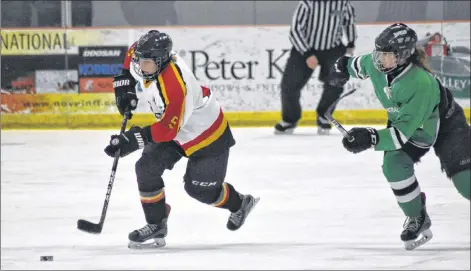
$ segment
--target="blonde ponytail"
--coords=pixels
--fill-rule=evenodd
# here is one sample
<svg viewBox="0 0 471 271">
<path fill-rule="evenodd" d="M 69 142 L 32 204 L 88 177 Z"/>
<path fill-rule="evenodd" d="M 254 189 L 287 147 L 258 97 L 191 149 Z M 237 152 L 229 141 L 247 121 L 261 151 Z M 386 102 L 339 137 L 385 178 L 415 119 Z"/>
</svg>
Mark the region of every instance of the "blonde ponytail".
<svg viewBox="0 0 471 271">
<path fill-rule="evenodd" d="M 433 74 L 433 72 L 429 66 L 428 63 L 428 57 L 423 47 L 421 46 L 416 46 L 416 49 L 414 53 L 411 58 L 411 62 L 416 65 L 422 68 L 428 72 Z"/>
<path fill-rule="evenodd" d="M 171 61 L 176 62 L 177 60 L 177 55 L 176 54 L 172 54 L 170 55 Z"/>
</svg>

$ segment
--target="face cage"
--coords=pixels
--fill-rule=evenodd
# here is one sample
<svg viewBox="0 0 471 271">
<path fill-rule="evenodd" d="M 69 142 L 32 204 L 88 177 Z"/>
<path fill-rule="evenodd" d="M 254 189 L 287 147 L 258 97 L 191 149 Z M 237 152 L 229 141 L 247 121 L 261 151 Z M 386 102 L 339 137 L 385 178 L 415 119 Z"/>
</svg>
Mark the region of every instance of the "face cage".
<svg viewBox="0 0 471 271">
<path fill-rule="evenodd" d="M 157 67 L 156 72 L 152 74 L 150 74 L 144 73 L 140 67 L 139 60 L 141 60 L 137 57 L 133 57 L 135 58 L 132 58 L 132 65 L 134 70 L 136 74 L 145 80 L 155 80 L 160 72 L 161 64 L 161 58 L 154 58 L 152 59 L 156 65 Z"/>
<path fill-rule="evenodd" d="M 373 59 L 373 63 L 376 69 L 383 73 L 388 73 L 392 71 L 397 68 L 399 59 L 398 54 L 394 52 L 385 52 L 374 50 L 372 55 Z M 389 55 L 393 55 L 395 59 L 395 64 L 391 67 L 385 68 L 381 60 L 384 56 L 385 57 Z"/>
</svg>

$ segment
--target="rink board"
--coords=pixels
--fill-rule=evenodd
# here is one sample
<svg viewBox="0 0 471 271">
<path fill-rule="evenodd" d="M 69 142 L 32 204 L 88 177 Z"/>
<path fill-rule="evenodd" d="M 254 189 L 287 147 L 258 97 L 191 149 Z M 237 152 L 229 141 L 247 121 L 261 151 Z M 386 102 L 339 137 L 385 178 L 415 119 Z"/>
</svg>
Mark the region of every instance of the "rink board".
<svg viewBox="0 0 471 271">
<path fill-rule="evenodd" d="M 2 95 L 2 105 L 1 128 L 6 129 L 118 129 L 122 118 L 118 112 L 115 102 L 113 93 L 100 93 L 78 94 L 69 93 L 67 94 L 26 94 Z M 334 113 L 334 117 L 342 124 L 359 125 L 385 125 L 387 121 L 387 111 L 380 108 L 352 108 L 352 101 L 348 98 L 341 101 Z M 223 107 L 227 118 L 233 127 L 265 127 L 272 126 L 281 119 L 281 110 L 277 109 L 265 110 L 226 110 L 224 104 Z M 139 102 L 138 107 L 131 121 L 129 121 L 130 125 L 146 126 L 154 123 L 156 119 L 144 102 Z M 316 125 L 317 112 L 311 108 L 304 108 L 299 126 L 311 126 Z M 465 114 L 468 122 L 470 122 L 470 109 L 463 100 L 457 100 L 465 109 Z M 358 92 L 351 96 L 356 96 Z"/>
<path fill-rule="evenodd" d="M 211 92 L 221 105 L 233 127 L 254 127 L 273 126 L 281 117 L 280 81 L 291 47 L 288 37 L 289 25 L 269 26 L 254 26 L 200 27 L 163 27 L 159 29 L 170 34 L 174 40 L 175 50 L 184 60 L 197 79 L 210 88 Z M 44 86 L 55 86 L 57 82 L 62 82 L 60 76 L 70 79 L 79 78 L 81 69 L 69 63 L 66 71 L 35 71 L 36 94 L 19 94 L 9 95 L 2 91 L 1 99 L 2 115 L 2 129 L 92 129 L 119 128 L 121 119 L 114 102 L 114 93 L 104 90 L 107 85 L 99 89 L 80 87 L 65 93 Z M 18 48 L 12 43 L 2 44 L 2 56 L 18 62 L 25 55 L 38 57 L 67 54 L 71 60 L 79 55 L 81 49 L 90 47 L 111 48 L 110 46 L 128 46 L 153 27 L 134 28 L 53 29 L 2 29 L 2 39 L 11 40 L 15 37 L 38 35 L 42 37 L 57 36 L 64 38 L 63 46 L 36 49 Z M 345 87 L 345 91 L 357 89 L 356 93 L 341 101 L 334 115 L 342 124 L 383 125 L 387 122 L 386 112 L 378 100 L 370 81 L 350 78 Z M 470 34 L 469 21 L 461 22 L 414 22 L 410 23 L 421 39 L 428 33 L 442 32 L 451 46 L 469 48 Z M 316 69 L 302 91 L 300 102 L 304 112 L 300 125 L 315 125 L 316 115 L 315 110 L 323 92 L 323 84 L 318 77 L 320 69 Z M 468 122 L 470 121 L 470 78 L 452 75 L 439 77 L 443 84 L 452 91 L 457 101 L 465 110 Z M 389 24 L 359 24 L 355 55 L 370 53 L 374 46 L 374 38 Z M 135 117 L 130 122 L 136 125 L 149 125 L 155 121 L 146 102 L 138 102 Z M 467 54 L 453 59 L 453 64 L 467 67 L 471 57 Z M 145 101 L 142 91 L 138 87 L 137 95 L 140 101 Z M 93 78 L 84 77 L 79 79 L 96 83 Z"/>
<path fill-rule="evenodd" d="M 96 114 L 92 115 L 84 114 L 71 114 L 67 115 L 45 114 L 3 114 L 1 121 L 1 128 L 4 129 L 118 129 L 122 119 L 119 114 Z M 280 111 L 272 111 L 270 112 L 226 112 L 227 119 L 232 127 L 264 127 L 273 126 L 281 117 Z M 334 117 L 342 124 L 357 125 L 385 125 L 387 121 L 387 114 L 385 110 L 371 109 L 373 110 L 339 110 L 334 113 Z M 144 114 L 134 114 L 133 118 L 129 121 L 130 125 L 146 126 L 156 121 L 152 114 Z M 304 111 L 299 126 L 312 126 L 316 124 L 316 117 L 317 115 L 315 111 Z M 470 123 L 470 110 L 465 108 L 465 113 L 468 123 Z"/>
<path fill-rule="evenodd" d="M 57 115 L 53 114 L 31 114 L 27 115 L 19 114 L 12 114 L 10 115 L 2 115 L 2 129 L 102 129 L 106 128 L 113 129 L 118 129 L 122 118 L 119 114 L 96 114 L 92 115 L 84 114 Z M 231 126 L 238 127 L 256 127 L 273 126 L 281 117 L 280 112 L 274 111 L 269 112 L 225 112 L 226 116 Z M 338 110 L 334 115 L 339 122 L 347 124 L 385 124 L 387 120 L 387 115 L 385 110 Z M 145 126 L 155 122 L 154 116 L 150 114 L 144 114 L 135 114 L 128 124 L 132 125 Z M 316 122 L 316 111 L 304 111 L 300 126 L 313 126 Z"/>
</svg>

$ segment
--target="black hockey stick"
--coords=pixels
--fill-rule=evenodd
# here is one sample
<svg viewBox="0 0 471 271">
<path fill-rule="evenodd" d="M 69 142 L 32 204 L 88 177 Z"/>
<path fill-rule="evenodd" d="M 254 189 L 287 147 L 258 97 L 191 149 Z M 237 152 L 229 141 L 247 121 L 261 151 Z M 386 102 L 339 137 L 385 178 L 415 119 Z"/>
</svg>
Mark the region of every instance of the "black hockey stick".
<svg viewBox="0 0 471 271">
<path fill-rule="evenodd" d="M 97 224 L 86 220 L 80 219 L 77 222 L 77 229 L 93 234 L 100 234 L 102 231 L 107 211 L 113 185 L 120 155 L 120 150 L 118 150 L 115 155 L 110 177 L 101 216 L 99 223 Z M 120 134 L 123 134 L 126 128 L 127 123 L 129 116 L 128 111 L 124 115 L 121 126 Z"/>
<path fill-rule="evenodd" d="M 347 132 L 347 130 L 339 123 L 333 118 L 331 113 L 336 105 L 340 100 L 353 93 L 358 89 L 353 89 L 348 92 L 344 94 L 340 97 L 329 107 L 324 115 L 326 119 L 340 131 L 345 138 L 350 142 L 354 141 L 355 138 Z"/>
</svg>

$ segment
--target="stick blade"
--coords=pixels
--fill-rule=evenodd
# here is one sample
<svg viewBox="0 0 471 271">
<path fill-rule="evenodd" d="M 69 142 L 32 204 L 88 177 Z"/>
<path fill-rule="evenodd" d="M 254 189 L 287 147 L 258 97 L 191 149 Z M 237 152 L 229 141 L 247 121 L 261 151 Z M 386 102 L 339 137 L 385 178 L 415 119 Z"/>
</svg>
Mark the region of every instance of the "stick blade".
<svg viewBox="0 0 471 271">
<path fill-rule="evenodd" d="M 77 228 L 80 230 L 93 234 L 100 234 L 102 230 L 102 225 L 93 223 L 82 219 L 79 219 L 77 222 Z"/>
</svg>

